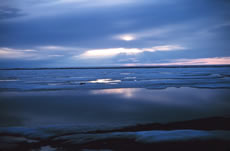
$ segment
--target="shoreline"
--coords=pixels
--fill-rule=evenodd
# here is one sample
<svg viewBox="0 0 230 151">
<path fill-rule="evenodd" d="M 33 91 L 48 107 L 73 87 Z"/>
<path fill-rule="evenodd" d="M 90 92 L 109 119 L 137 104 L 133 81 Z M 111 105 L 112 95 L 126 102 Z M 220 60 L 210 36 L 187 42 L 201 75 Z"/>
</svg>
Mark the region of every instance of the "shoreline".
<svg viewBox="0 0 230 151">
<path fill-rule="evenodd" d="M 101 149 L 118 150 L 142 150 L 140 149 L 150 150 L 154 149 L 161 150 L 175 149 L 179 150 L 192 150 L 196 149 L 200 150 L 204 149 L 224 151 L 230 149 L 228 144 L 230 143 L 230 117 L 214 117 L 208 118 L 176 122 L 165 124 L 156 124 L 158 123 L 125 127 L 121 129 L 103 131 L 80 131 L 74 131 L 74 125 L 72 129 L 63 127 L 60 129 L 53 127 L 30 129 L 32 128 L 0 128 L 0 151 L 10 151 L 23 149 L 25 151 L 36 149 L 42 151 L 45 149 L 67 151 L 88 149 L 97 150 Z M 180 127 L 175 127 L 176 124 Z M 209 125 L 209 127 L 205 128 L 204 127 Z M 202 126 L 199 128 L 196 126 Z"/>
</svg>

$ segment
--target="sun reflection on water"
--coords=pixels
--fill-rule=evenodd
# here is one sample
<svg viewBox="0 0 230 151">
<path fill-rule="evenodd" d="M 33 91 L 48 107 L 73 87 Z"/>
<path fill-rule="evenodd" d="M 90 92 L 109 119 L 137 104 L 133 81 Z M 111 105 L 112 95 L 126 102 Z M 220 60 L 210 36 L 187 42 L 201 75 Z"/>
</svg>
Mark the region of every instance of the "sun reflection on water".
<svg viewBox="0 0 230 151">
<path fill-rule="evenodd" d="M 120 83 L 121 81 L 122 80 L 118 80 L 106 79 L 95 79 L 97 80 L 89 81 L 89 83 L 98 83 L 111 84 Z"/>
</svg>

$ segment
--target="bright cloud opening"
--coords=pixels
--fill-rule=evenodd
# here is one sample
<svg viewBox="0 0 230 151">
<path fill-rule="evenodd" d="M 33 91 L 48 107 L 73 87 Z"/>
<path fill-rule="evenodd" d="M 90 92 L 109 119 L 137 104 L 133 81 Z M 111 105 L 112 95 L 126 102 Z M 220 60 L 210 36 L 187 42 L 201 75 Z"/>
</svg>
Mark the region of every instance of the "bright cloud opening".
<svg viewBox="0 0 230 151">
<path fill-rule="evenodd" d="M 162 46 L 157 46 L 150 48 L 115 48 L 101 49 L 97 49 L 89 50 L 85 52 L 79 56 L 75 56 L 75 57 L 79 57 L 83 59 L 92 58 L 108 58 L 113 57 L 120 54 L 133 55 L 134 55 L 145 52 L 149 52 L 164 51 L 169 51 L 184 50 L 185 48 L 181 46 L 177 45 L 164 45 Z"/>
</svg>

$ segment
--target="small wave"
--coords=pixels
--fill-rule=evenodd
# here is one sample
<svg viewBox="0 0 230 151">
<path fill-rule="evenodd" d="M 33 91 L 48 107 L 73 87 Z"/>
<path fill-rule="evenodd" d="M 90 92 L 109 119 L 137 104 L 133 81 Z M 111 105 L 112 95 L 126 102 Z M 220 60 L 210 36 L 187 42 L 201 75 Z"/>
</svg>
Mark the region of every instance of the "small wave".
<svg viewBox="0 0 230 151">
<path fill-rule="evenodd" d="M 60 85 L 64 85 L 66 83 L 49 83 L 46 85 L 55 86 Z"/>
<path fill-rule="evenodd" d="M 136 77 L 126 77 L 123 79 L 136 79 Z"/>
<path fill-rule="evenodd" d="M 17 79 L 6 79 L 4 80 L 0 80 L 0 82 L 11 82 L 20 81 Z"/>
<path fill-rule="evenodd" d="M 120 73 L 120 75 L 130 75 L 132 73 Z"/>
</svg>

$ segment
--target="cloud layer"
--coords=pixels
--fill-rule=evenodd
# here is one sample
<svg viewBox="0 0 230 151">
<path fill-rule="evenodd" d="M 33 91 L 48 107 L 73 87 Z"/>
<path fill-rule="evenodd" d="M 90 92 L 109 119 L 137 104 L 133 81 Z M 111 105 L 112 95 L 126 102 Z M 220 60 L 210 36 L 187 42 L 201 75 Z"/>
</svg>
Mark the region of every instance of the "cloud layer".
<svg viewBox="0 0 230 151">
<path fill-rule="evenodd" d="M 186 49 L 184 47 L 177 45 L 164 45 L 162 46 L 157 46 L 150 48 L 141 48 L 143 49 L 137 48 L 117 48 L 101 49 L 89 50 L 85 52 L 78 57 L 82 58 L 86 58 L 84 59 L 91 58 L 96 58 L 94 59 L 100 58 L 104 58 L 113 57 L 120 54 L 131 55 L 136 55 L 144 52 L 148 52 L 165 51 L 169 51 L 182 50 Z"/>
<path fill-rule="evenodd" d="M 230 24 L 229 20 L 230 16 L 230 2 L 223 0 L 177 0 L 173 1 L 167 0 L 131 0 L 123 1 L 119 0 L 115 1 L 99 0 L 92 1 L 86 0 L 52 0 L 48 1 L 44 0 L 3 0 L 0 5 L 0 62 L 0 66 L 12 67 L 16 65 L 25 66 L 60 66 L 108 66 L 132 64 L 162 64 L 172 61 L 193 64 L 211 62 L 206 60 L 198 60 L 201 58 L 228 58 L 230 55 Z M 194 63 L 184 59 L 198 59 Z M 218 60 L 212 60 L 218 63 Z M 228 63 L 227 60 L 222 63 Z"/>
</svg>

